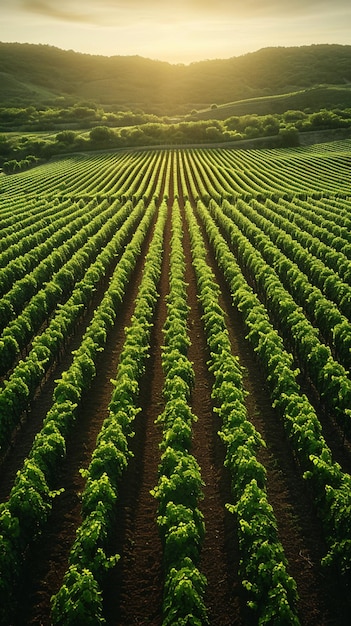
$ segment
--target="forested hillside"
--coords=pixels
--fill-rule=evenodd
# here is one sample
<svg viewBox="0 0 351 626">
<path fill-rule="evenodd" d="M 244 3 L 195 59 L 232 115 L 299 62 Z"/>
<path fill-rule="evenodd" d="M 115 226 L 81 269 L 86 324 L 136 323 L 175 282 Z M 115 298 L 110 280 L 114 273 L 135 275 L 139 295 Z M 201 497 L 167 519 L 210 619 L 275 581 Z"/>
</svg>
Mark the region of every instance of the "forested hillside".
<svg viewBox="0 0 351 626">
<path fill-rule="evenodd" d="M 129 107 L 140 107 L 143 111 L 169 114 L 182 111 L 187 112 L 191 108 L 225 103 L 243 99 L 291 92 L 323 84 L 347 86 L 351 81 L 351 46 L 333 45 L 318 45 L 284 48 L 267 48 L 238 57 L 222 60 L 206 60 L 188 65 L 172 65 L 168 63 L 135 56 L 96 56 L 67 51 L 45 45 L 0 43 L 0 74 L 2 86 L 0 97 L 0 106 L 46 103 L 58 101 L 69 103 L 84 99 L 103 104 L 117 104 Z"/>
</svg>

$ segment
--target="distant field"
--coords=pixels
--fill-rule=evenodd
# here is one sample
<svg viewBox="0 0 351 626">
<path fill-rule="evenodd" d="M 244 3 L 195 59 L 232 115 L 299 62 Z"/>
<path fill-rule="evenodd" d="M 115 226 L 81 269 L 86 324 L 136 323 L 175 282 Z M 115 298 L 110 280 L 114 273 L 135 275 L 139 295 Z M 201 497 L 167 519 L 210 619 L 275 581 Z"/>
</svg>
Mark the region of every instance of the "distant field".
<svg viewBox="0 0 351 626">
<path fill-rule="evenodd" d="M 349 588 L 351 565 L 351 139 L 299 148 L 249 150 L 205 148 L 131 150 L 71 155 L 21 173 L 0 177 L 0 624 L 154 624 L 250 625 L 255 623 L 301 625 L 348 624 L 351 607 Z"/>
</svg>

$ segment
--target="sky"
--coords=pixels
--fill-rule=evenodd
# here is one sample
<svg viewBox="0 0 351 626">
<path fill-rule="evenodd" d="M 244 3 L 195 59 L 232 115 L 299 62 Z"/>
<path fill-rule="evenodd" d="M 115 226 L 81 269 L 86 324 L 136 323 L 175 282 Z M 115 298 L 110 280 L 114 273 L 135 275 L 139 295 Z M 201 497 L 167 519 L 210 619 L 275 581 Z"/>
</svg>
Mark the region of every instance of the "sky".
<svg viewBox="0 0 351 626">
<path fill-rule="evenodd" d="M 49 44 L 63 49 L 108 56 L 119 55 L 136 55 L 176 63 L 189 63 L 200 60 L 238 56 L 270 46 L 297 46 L 324 43 L 351 44 L 351 0 L 120 0 L 0 0 L 0 41 Z"/>
</svg>

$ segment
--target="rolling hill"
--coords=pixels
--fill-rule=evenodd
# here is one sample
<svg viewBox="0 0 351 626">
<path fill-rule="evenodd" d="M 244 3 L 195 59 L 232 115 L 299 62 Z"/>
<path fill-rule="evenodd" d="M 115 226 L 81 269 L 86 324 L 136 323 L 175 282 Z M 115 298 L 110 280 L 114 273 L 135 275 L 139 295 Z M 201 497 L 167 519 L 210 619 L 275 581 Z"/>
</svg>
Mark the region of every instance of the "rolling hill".
<svg viewBox="0 0 351 626">
<path fill-rule="evenodd" d="M 186 65 L 174 65 L 137 56 L 97 56 L 68 51 L 45 45 L 9 43 L 0 43 L 0 75 L 1 81 L 0 106 L 26 106 L 42 104 L 65 104 L 80 101 L 87 101 L 111 107 L 139 108 L 147 112 L 155 112 L 159 114 L 171 114 L 209 107 L 213 104 L 220 105 L 246 100 L 258 99 L 255 105 L 260 106 L 265 98 L 292 93 L 309 93 L 312 98 L 318 93 L 312 90 L 321 85 L 339 87 L 338 91 L 331 96 L 331 89 L 327 95 L 333 99 L 334 107 L 342 103 L 346 94 L 351 94 L 351 46 L 335 45 L 316 45 L 297 47 L 264 48 L 256 52 L 228 59 L 207 60 Z M 277 106 L 284 101 L 276 99 Z"/>
</svg>

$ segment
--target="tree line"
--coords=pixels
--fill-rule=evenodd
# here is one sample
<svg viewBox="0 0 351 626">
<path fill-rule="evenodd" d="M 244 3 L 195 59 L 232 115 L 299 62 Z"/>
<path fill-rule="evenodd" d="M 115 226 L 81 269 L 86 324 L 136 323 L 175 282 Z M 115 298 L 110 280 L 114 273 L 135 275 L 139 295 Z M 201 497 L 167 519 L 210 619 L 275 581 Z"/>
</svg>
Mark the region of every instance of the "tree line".
<svg viewBox="0 0 351 626">
<path fill-rule="evenodd" d="M 68 117 L 79 114 L 86 122 L 88 115 L 95 115 L 98 123 L 83 131 L 65 127 L 58 132 L 46 133 L 0 134 L 0 165 L 5 173 L 13 173 L 27 169 L 56 155 L 74 152 L 160 145 L 178 145 L 227 143 L 264 138 L 270 138 L 270 146 L 290 147 L 300 145 L 300 133 L 333 129 L 346 129 L 351 127 L 351 109 L 323 109 L 312 113 L 299 110 L 289 110 L 282 114 L 232 116 L 224 120 L 215 119 L 192 121 L 173 121 L 168 118 L 161 118 L 140 112 L 136 114 L 130 111 L 110 113 L 110 118 L 104 119 L 98 116 L 97 110 L 86 107 L 74 107 L 66 112 Z"/>
</svg>

